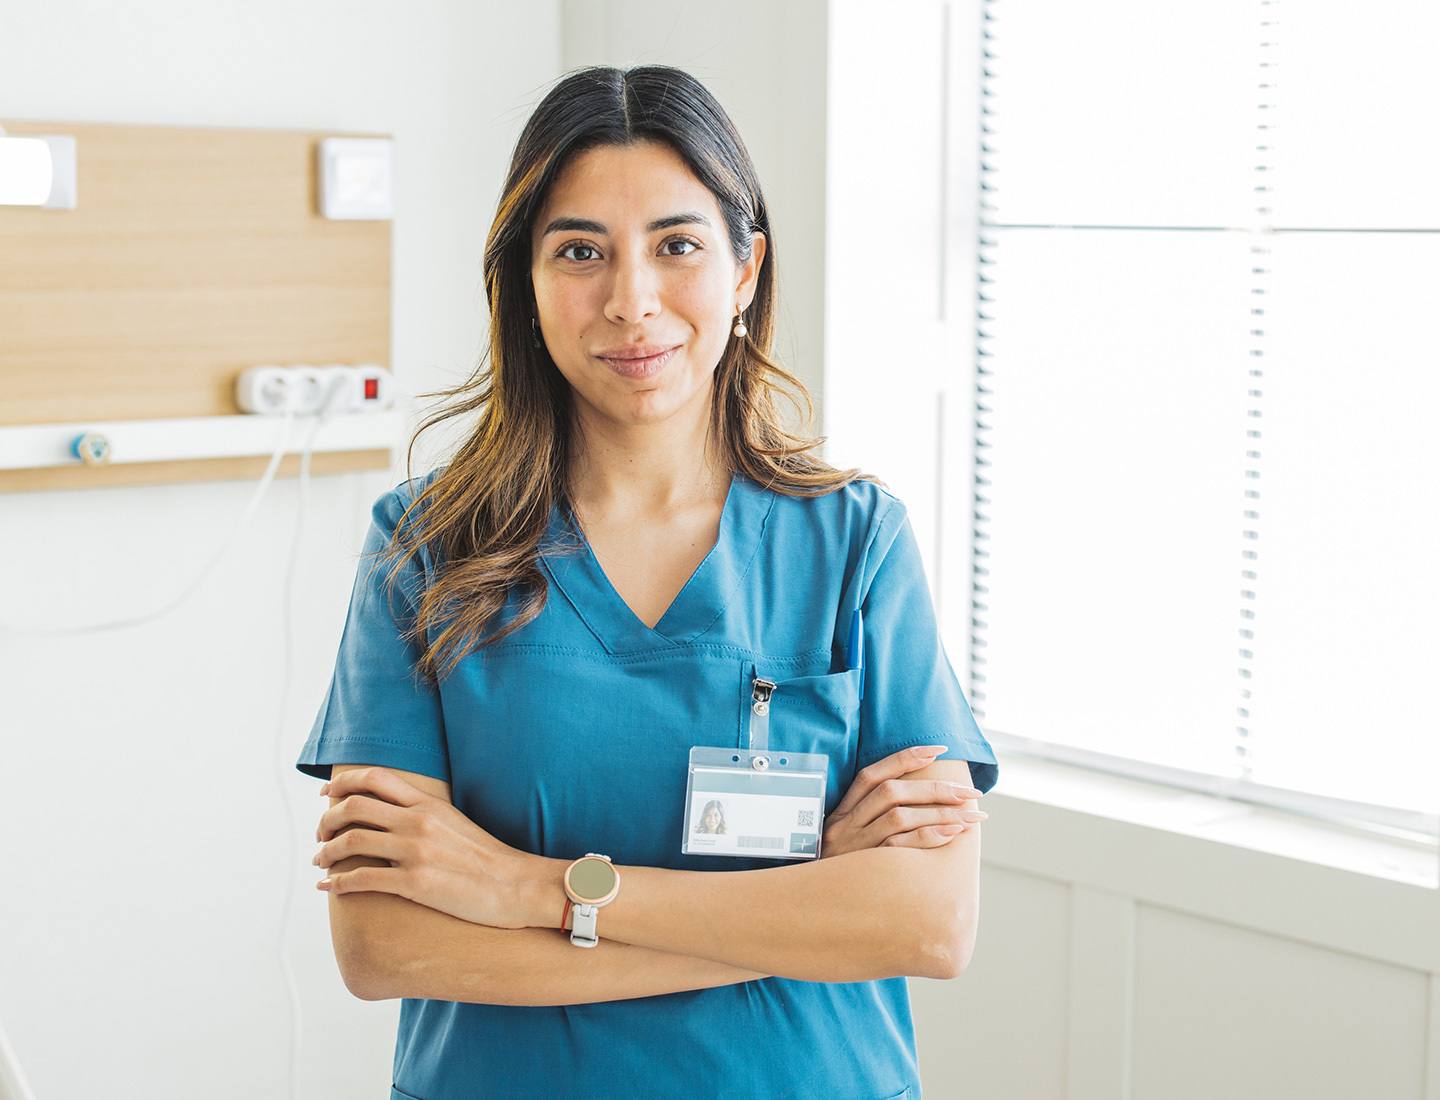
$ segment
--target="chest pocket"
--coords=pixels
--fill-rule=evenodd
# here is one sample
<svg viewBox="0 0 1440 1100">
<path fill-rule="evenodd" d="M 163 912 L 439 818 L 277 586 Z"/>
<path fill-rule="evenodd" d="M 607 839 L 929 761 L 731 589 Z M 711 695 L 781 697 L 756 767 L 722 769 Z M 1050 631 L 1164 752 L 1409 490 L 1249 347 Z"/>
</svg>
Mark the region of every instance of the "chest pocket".
<svg viewBox="0 0 1440 1100">
<path fill-rule="evenodd" d="M 785 751 L 826 754 L 829 758 L 829 780 L 827 786 L 827 812 L 836 804 L 853 779 L 858 745 L 860 703 L 859 696 L 860 670 L 842 672 L 777 681 L 770 700 L 769 746 L 773 754 Z"/>
</svg>

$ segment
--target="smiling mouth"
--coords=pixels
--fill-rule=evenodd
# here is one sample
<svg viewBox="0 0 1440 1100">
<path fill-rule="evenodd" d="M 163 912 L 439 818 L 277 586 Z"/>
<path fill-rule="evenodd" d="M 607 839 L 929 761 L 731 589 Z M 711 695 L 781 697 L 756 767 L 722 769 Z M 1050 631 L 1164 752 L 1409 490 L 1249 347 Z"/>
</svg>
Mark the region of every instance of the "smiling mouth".
<svg viewBox="0 0 1440 1100">
<path fill-rule="evenodd" d="M 648 354 L 617 356 L 597 356 L 616 373 L 627 378 L 648 378 L 660 372 L 679 349 L 678 346 Z"/>
</svg>

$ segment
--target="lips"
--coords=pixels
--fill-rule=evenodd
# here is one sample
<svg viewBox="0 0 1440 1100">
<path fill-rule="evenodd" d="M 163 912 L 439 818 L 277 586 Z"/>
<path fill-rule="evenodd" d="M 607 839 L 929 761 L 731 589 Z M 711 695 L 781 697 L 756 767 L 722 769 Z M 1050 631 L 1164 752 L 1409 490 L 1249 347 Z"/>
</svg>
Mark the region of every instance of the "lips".
<svg viewBox="0 0 1440 1100">
<path fill-rule="evenodd" d="M 652 376 L 662 370 L 678 349 L 680 345 L 626 345 L 605 350 L 595 355 L 618 374 L 628 378 L 644 378 Z"/>
</svg>

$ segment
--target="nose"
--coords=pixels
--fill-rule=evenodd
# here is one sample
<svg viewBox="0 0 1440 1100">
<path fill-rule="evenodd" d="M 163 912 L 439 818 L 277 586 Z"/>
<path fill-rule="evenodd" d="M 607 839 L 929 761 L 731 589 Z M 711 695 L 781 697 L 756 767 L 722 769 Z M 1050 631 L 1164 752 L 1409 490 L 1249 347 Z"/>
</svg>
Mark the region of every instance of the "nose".
<svg viewBox="0 0 1440 1100">
<path fill-rule="evenodd" d="M 661 307 L 658 273 L 643 258 L 622 257 L 614 266 L 605 313 L 610 320 L 622 323 L 635 323 L 659 314 Z"/>
</svg>

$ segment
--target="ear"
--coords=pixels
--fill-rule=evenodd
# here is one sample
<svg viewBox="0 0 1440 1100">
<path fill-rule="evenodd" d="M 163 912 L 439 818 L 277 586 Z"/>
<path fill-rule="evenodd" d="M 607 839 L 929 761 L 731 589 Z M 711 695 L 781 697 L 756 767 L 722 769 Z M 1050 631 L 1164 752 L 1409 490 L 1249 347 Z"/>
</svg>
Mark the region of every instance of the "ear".
<svg viewBox="0 0 1440 1100">
<path fill-rule="evenodd" d="M 763 233 L 756 232 L 752 239 L 751 257 L 737 268 L 738 277 L 735 292 L 736 302 L 742 310 L 748 308 L 754 297 L 766 252 L 767 240 Z"/>
</svg>

